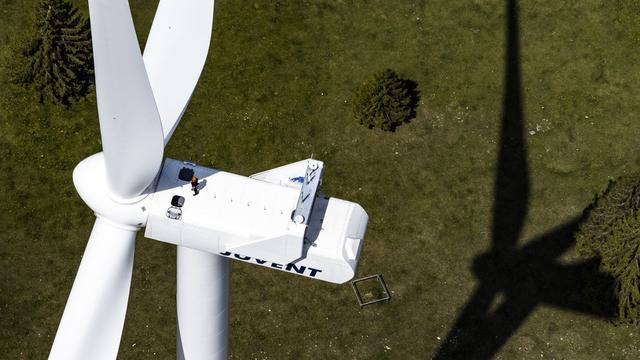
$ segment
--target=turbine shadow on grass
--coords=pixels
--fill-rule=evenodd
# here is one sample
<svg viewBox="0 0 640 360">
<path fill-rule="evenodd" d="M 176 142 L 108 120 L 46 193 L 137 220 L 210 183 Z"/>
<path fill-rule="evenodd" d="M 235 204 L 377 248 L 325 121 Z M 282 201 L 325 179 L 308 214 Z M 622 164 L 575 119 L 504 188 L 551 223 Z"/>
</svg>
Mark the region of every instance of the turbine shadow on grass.
<svg viewBox="0 0 640 360">
<path fill-rule="evenodd" d="M 474 259 L 473 269 L 479 280 L 479 284 L 446 337 L 434 355 L 433 359 L 491 359 L 526 319 L 536 306 L 544 304 L 604 318 L 612 318 L 615 311 L 615 298 L 610 290 L 614 279 L 598 271 L 599 259 L 591 259 L 580 263 L 564 264 L 557 259 L 574 244 L 573 235 L 581 218 L 576 218 L 534 239 L 521 248 L 517 245 L 527 213 L 530 185 L 525 143 L 524 138 L 517 7 L 516 0 L 507 0 L 506 58 L 503 106 L 492 219 L 492 249 Z"/>
</svg>

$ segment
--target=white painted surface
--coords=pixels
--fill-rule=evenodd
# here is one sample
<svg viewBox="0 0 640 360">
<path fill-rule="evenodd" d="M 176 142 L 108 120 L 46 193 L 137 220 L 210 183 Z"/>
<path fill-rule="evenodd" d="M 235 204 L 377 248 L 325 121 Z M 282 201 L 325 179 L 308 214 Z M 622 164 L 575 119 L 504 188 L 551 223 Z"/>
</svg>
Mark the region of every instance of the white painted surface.
<svg viewBox="0 0 640 360">
<path fill-rule="evenodd" d="M 297 189 L 280 186 L 225 172 L 198 166 L 192 167 L 200 181 L 200 195 L 193 196 L 190 183 L 179 179 L 178 174 L 182 167 L 191 167 L 178 160 L 166 159 L 151 206 L 150 220 L 144 236 L 158 240 L 198 249 L 212 253 L 216 253 L 252 242 L 256 244 L 255 251 L 261 256 L 268 255 L 281 261 L 291 261 L 301 256 L 303 227 L 294 223 L 291 219 L 292 212 L 295 207 L 299 193 Z M 165 216 L 174 194 L 185 197 L 181 220 L 171 220 Z M 174 237 L 176 226 L 181 228 L 180 239 Z"/>
<path fill-rule="evenodd" d="M 88 359 L 111 360 L 116 358 L 123 328 L 129 293 L 134 256 L 135 238 L 136 232 L 121 227 L 101 218 L 97 218 L 90 237 L 63 314 L 49 357 L 53 360 L 84 360 Z"/>
<path fill-rule="evenodd" d="M 226 258 L 197 250 L 178 246 L 177 254 L 177 360 L 219 360 L 226 359 L 228 351 L 229 295 L 229 262 Z"/>
<path fill-rule="evenodd" d="M 168 142 L 179 122 L 193 92 L 206 60 L 212 33 L 214 6 L 214 0 L 160 0 L 144 51 L 144 60 L 151 85 L 158 107 L 164 134 L 164 144 Z"/>
<path fill-rule="evenodd" d="M 339 199 L 318 197 L 309 221 L 309 225 L 297 224 L 290 218 L 296 205 L 300 189 L 293 187 L 283 186 L 199 166 L 193 168 L 201 183 L 200 193 L 196 197 L 192 195 L 190 183 L 178 179 L 178 173 L 183 166 L 192 167 L 176 160 L 166 159 L 151 205 L 145 236 L 154 239 L 229 257 L 268 267 L 335 283 L 344 283 L 353 277 L 362 246 L 368 220 L 366 212 L 357 204 Z M 174 195 L 185 196 L 181 220 L 168 219 L 166 213 Z"/>
<path fill-rule="evenodd" d="M 93 210 L 96 215 L 104 217 L 123 226 L 129 226 L 133 231 L 145 226 L 147 221 L 151 200 L 154 194 L 144 195 L 134 199 L 130 199 L 126 202 L 115 201 L 108 193 L 105 161 L 103 153 L 97 153 L 81 161 L 75 168 L 73 172 L 73 183 L 78 193 L 85 203 Z"/>
<path fill-rule="evenodd" d="M 289 164 L 265 171 L 251 175 L 250 178 L 284 186 L 292 187 L 298 189 L 302 188 L 302 182 L 304 179 L 306 170 L 309 163 L 309 159 L 304 160 Z"/>
<path fill-rule="evenodd" d="M 110 191 L 118 198 L 128 199 L 140 195 L 152 182 L 160 168 L 164 147 L 162 127 L 139 47 L 127 0 L 89 0 L 92 39 L 94 59 L 96 91 L 103 149 L 107 171 L 107 181 Z"/>
<path fill-rule="evenodd" d="M 361 251 L 368 221 L 368 216 L 361 206 L 355 203 L 333 198 L 318 198 L 313 210 L 306 236 L 312 244 L 305 243 L 302 258 L 290 264 L 277 262 L 267 258 L 261 258 L 239 253 L 225 253 L 224 256 L 254 264 L 309 277 L 320 280 L 341 284 L 353 278 Z"/>
</svg>

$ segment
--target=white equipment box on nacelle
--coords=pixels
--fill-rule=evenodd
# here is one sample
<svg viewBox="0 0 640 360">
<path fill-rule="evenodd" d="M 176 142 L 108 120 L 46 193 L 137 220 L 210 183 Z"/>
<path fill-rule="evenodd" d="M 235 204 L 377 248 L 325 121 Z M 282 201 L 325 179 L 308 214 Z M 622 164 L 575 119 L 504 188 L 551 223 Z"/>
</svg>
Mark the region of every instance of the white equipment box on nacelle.
<svg viewBox="0 0 640 360">
<path fill-rule="evenodd" d="M 308 184 L 319 186 L 323 162 L 310 159 L 246 177 L 167 158 L 156 185 L 145 233 L 146 237 L 217 254 L 252 263 L 335 283 L 344 283 L 354 276 L 368 221 L 368 216 L 361 206 L 355 203 L 333 198 L 326 198 L 317 193 L 315 186 L 310 190 Z M 194 196 L 190 182 L 179 178 L 180 171 L 185 168 L 199 179 L 199 194 Z M 172 201 L 176 195 L 185 198 L 181 206 L 175 206 Z"/>
</svg>

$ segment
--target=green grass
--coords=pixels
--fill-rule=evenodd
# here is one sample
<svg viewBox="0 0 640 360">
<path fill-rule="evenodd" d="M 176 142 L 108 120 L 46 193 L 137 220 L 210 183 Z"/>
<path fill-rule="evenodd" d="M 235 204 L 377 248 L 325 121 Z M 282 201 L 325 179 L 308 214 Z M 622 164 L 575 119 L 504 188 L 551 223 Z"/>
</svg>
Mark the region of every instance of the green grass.
<svg viewBox="0 0 640 360">
<path fill-rule="evenodd" d="M 245 175 L 314 155 L 325 162 L 324 193 L 361 203 L 371 217 L 357 277 L 382 273 L 392 294 L 391 302 L 360 309 L 349 285 L 331 285 L 234 261 L 232 268 L 230 355 L 235 359 L 290 358 L 316 359 L 373 358 L 422 359 L 432 357 L 478 284 L 471 267 L 475 258 L 490 248 L 494 178 L 503 95 L 505 38 L 505 9 L 502 1 L 217 1 L 213 37 L 209 58 L 190 105 L 164 154 Z M 578 215 L 608 179 L 639 168 L 640 98 L 639 82 L 640 10 L 636 1 L 527 1 L 519 7 L 524 119 L 532 190 L 520 245 Z M 94 95 L 68 109 L 38 104 L 36 95 L 8 83 L 9 66 L 0 66 L 0 267 L 0 354 L 9 359 L 46 358 L 91 228 L 93 215 L 77 196 L 71 182 L 71 170 L 82 158 L 101 150 Z M 495 355 L 502 359 L 639 359 L 640 328 L 616 325 L 589 315 L 542 305 L 533 310 Z M 128 315 L 119 354 L 122 359 L 171 358 L 175 356 L 175 248 L 139 236 Z M 374 71 L 389 67 L 418 83 L 422 98 L 416 119 L 390 134 L 358 127 L 350 117 L 352 91 Z M 0 65 L 10 64 L 11 45 L 26 27 L 28 14 L 35 1 L 1 1 Z M 143 43 L 155 12 L 155 2 L 130 1 Z M 577 261 L 573 249 L 562 257 L 564 264 Z M 85 12 L 87 4 L 75 1 Z"/>
</svg>

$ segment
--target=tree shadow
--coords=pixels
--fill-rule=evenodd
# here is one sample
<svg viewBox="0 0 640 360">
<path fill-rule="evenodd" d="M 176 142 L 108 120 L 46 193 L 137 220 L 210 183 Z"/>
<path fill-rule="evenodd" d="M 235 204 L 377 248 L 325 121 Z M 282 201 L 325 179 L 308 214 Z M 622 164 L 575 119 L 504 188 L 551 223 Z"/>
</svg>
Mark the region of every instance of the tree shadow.
<svg viewBox="0 0 640 360">
<path fill-rule="evenodd" d="M 406 89 L 410 97 L 410 101 L 409 101 L 408 105 L 411 110 L 409 117 L 403 122 L 410 123 L 416 116 L 416 111 L 420 101 L 420 92 L 418 88 L 418 83 L 410 79 L 402 79 L 404 88 Z"/>
<path fill-rule="evenodd" d="M 604 318 L 614 318 L 616 302 L 612 290 L 613 278 L 598 271 L 600 260 L 596 258 L 577 263 L 564 264 L 558 258 L 574 245 L 574 234 L 582 217 L 577 217 L 528 242 L 525 246 L 517 246 L 528 210 L 530 184 L 523 124 L 523 106 L 520 64 L 517 4 L 515 0 L 507 0 L 506 55 L 503 107 L 492 219 L 492 249 L 474 259 L 473 270 L 479 280 L 479 284 L 435 354 L 433 359 L 488 359 L 494 356 L 537 306 L 543 304 Z"/>
</svg>

